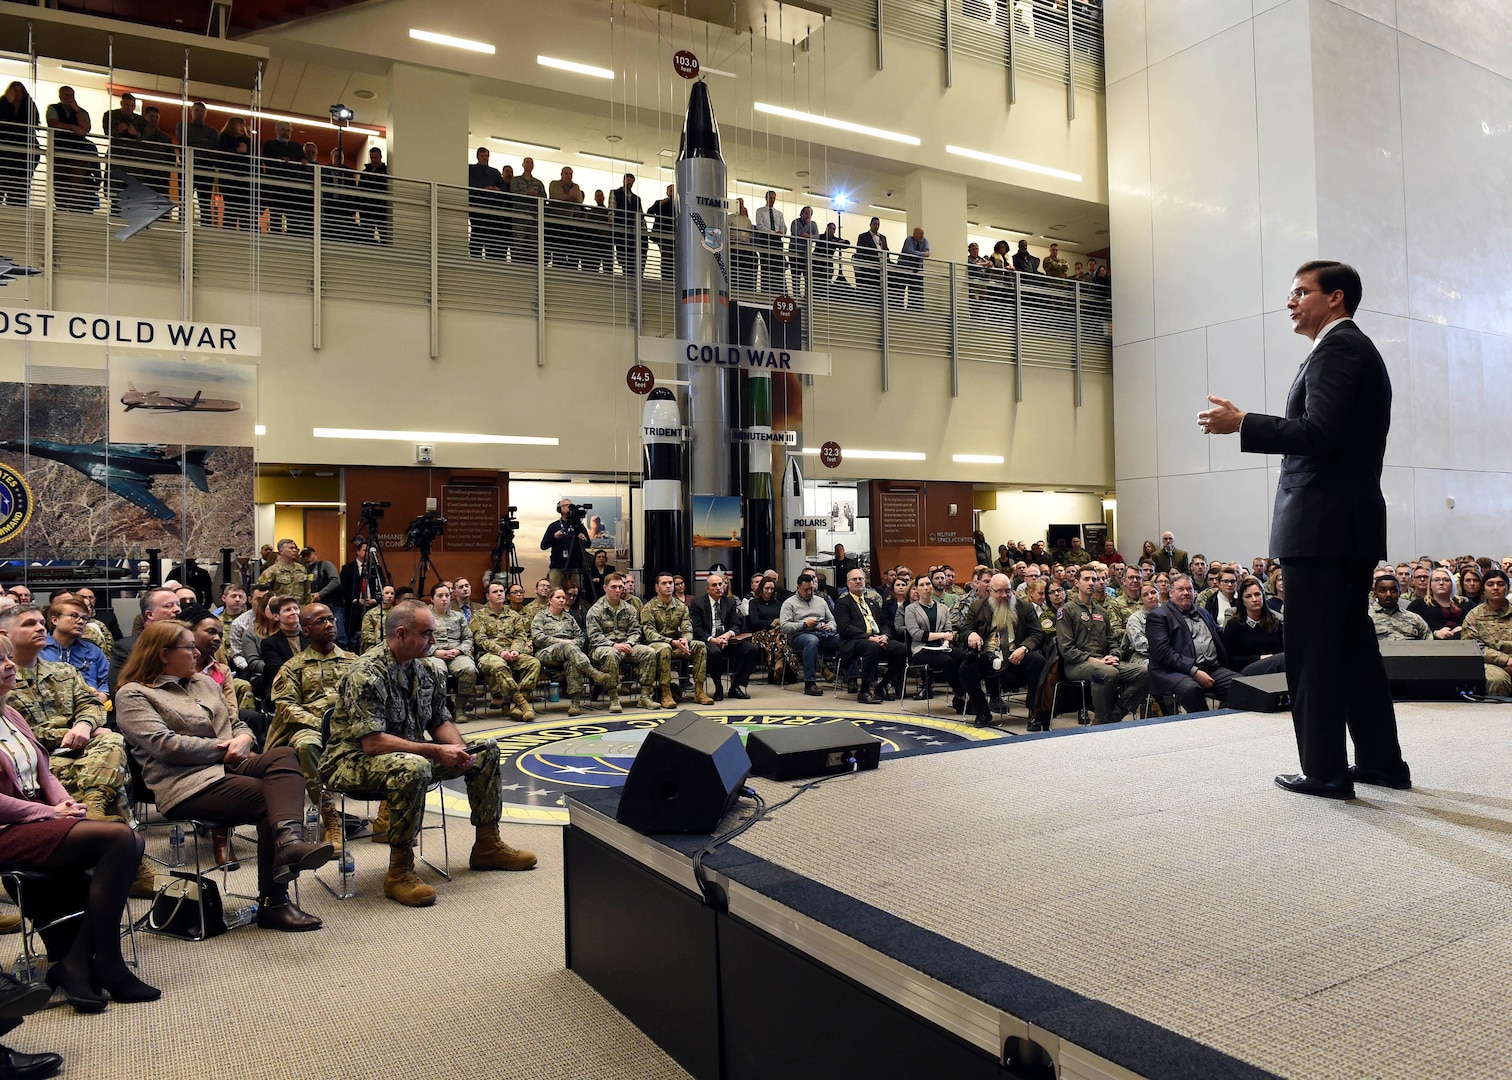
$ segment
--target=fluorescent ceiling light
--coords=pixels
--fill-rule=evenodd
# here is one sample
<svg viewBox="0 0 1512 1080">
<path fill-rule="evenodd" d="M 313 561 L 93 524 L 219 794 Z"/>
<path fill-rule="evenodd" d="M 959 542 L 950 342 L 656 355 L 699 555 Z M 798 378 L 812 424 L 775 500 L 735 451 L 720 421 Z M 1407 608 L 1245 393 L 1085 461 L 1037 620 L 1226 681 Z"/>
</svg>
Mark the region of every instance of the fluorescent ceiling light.
<svg viewBox="0 0 1512 1080">
<path fill-rule="evenodd" d="M 64 64 L 59 66 L 59 70 L 73 74 L 81 75 L 106 77 L 110 74 L 108 71 L 90 68 L 86 68 Z"/>
<path fill-rule="evenodd" d="M 372 126 L 351 123 L 341 127 L 323 119 L 260 111 L 252 111 L 247 108 L 206 102 L 207 111 L 230 115 L 245 116 L 250 115 L 258 119 L 287 122 L 294 125 L 332 130 L 348 130 L 382 137 L 383 133 L 381 129 Z M 139 101 L 181 106 L 183 98 L 138 91 L 132 91 Z"/>
<path fill-rule="evenodd" d="M 542 55 L 538 55 L 536 60 L 539 65 L 584 75 L 605 79 L 613 79 L 616 75 L 611 69 L 603 68 L 562 59 Z"/>
<path fill-rule="evenodd" d="M 1027 238 L 1032 234 L 1032 230 L 1017 229 L 996 225 L 989 225 L 985 227 L 990 231 L 994 231 L 1011 235 L 1021 236 Z"/>
<path fill-rule="evenodd" d="M 736 178 L 736 183 L 750 186 L 754 188 L 759 188 L 763 190 L 772 190 L 784 193 L 791 193 L 792 189 L 775 184 L 764 184 L 753 180 Z"/>
<path fill-rule="evenodd" d="M 319 438 L 363 439 L 423 443 L 506 444 L 557 446 L 560 440 L 554 437 L 544 437 L 446 432 L 408 431 L 377 429 L 314 428 L 313 436 Z"/>
<path fill-rule="evenodd" d="M 1061 244 L 1076 244 L 1078 241 L 1041 234 L 1041 238 L 1045 240 Z"/>
<path fill-rule="evenodd" d="M 1083 180 L 1081 175 L 1067 171 L 951 145 L 947 145 L 945 149 L 948 153 L 1024 171 L 1077 182 Z"/>
<path fill-rule="evenodd" d="M 952 461 L 956 463 L 973 464 L 1003 464 L 1005 459 L 1000 455 L 962 454 L 953 454 Z"/>
<path fill-rule="evenodd" d="M 881 460 L 897 460 L 920 461 L 926 460 L 926 454 L 919 452 L 842 448 L 842 458 Z M 821 453 L 819 448 L 804 447 L 801 453 L 811 456 L 817 456 Z"/>
<path fill-rule="evenodd" d="M 699 72 L 700 75 L 714 75 L 734 79 L 738 77 L 735 73 L 706 66 L 700 65 Z"/>
<path fill-rule="evenodd" d="M 828 201 L 831 197 L 824 193 L 805 191 L 802 194 L 804 198 L 823 200 Z"/>
<path fill-rule="evenodd" d="M 921 141 L 918 137 L 800 111 L 789 109 L 763 102 L 756 102 L 753 107 L 756 111 L 793 120 L 813 123 L 818 125 L 913 146 L 921 146 Z"/>
<path fill-rule="evenodd" d="M 902 209 L 894 207 L 878 204 L 869 204 L 870 209 L 893 213 L 906 216 L 906 211 Z"/>
<path fill-rule="evenodd" d="M 593 160 L 607 162 L 617 164 L 629 164 L 639 166 L 645 164 L 641 161 L 622 157 L 605 155 L 582 151 L 578 151 L 577 156 Z"/>
<path fill-rule="evenodd" d="M 273 506 L 317 508 L 345 508 L 346 504 L 340 501 L 274 501 Z"/>
<path fill-rule="evenodd" d="M 968 220 L 966 223 L 969 227 L 977 228 L 981 227 L 980 223 Z"/>
<path fill-rule="evenodd" d="M 266 426 L 258 423 L 254 428 L 254 434 L 257 436 L 262 436 L 266 435 Z"/>
<path fill-rule="evenodd" d="M 561 151 L 560 147 L 539 144 L 489 135 L 488 140 L 498 143 L 546 153 L 556 153 Z"/>
<path fill-rule="evenodd" d="M 409 38 L 416 40 L 491 55 L 495 55 L 495 46 L 489 43 L 411 28 L 409 32 Z"/>
</svg>

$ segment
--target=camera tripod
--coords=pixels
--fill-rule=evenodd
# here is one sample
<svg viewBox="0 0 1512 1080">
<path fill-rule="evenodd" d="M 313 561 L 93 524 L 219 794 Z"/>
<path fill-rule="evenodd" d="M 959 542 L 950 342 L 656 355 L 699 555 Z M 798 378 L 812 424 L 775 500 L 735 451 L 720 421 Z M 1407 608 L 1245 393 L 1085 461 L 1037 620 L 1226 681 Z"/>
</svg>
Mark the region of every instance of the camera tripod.
<svg viewBox="0 0 1512 1080">
<path fill-rule="evenodd" d="M 428 572 L 433 572 L 438 581 L 444 580 L 431 559 L 431 553 L 433 541 L 427 540 L 415 544 L 419 552 L 419 557 L 414 576 L 411 581 L 411 585 L 414 589 L 416 598 L 428 598 L 426 591 L 426 578 Z"/>
<path fill-rule="evenodd" d="M 365 503 L 362 509 L 359 528 L 354 538 L 365 540 L 367 554 L 363 564 L 363 590 L 369 598 L 381 605 L 383 587 L 392 580 L 384 556 L 377 523 L 383 512 L 378 506 Z M 360 597 L 353 597 L 352 604 L 360 603 Z"/>
<path fill-rule="evenodd" d="M 601 588 L 592 575 L 592 560 L 582 542 L 583 526 L 582 511 L 577 511 L 572 519 L 566 558 L 566 567 L 563 573 L 564 582 L 571 576 L 576 575 L 585 610 L 601 597 Z"/>
<path fill-rule="evenodd" d="M 510 586 L 522 583 L 523 567 L 519 562 L 515 541 L 516 531 L 512 524 L 510 515 L 516 508 L 511 506 L 508 513 L 500 519 L 496 544 L 491 553 L 492 562 L 490 571 L 485 577 L 484 584 L 485 588 L 495 580 L 503 583 L 507 592 Z"/>
</svg>

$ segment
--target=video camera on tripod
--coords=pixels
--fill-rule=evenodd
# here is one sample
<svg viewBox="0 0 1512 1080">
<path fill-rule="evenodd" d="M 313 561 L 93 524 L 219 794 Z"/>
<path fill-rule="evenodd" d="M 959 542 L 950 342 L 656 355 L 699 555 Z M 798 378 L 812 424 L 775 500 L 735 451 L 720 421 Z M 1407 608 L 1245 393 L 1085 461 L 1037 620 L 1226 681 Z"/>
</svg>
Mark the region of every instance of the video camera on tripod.
<svg viewBox="0 0 1512 1080">
<path fill-rule="evenodd" d="M 438 510 L 428 510 L 421 515 L 413 519 L 407 527 L 403 545 L 405 549 L 418 548 L 425 552 L 429 550 L 436 539 L 441 536 L 448 521 Z"/>
<path fill-rule="evenodd" d="M 577 504 L 569 503 L 567 509 L 567 520 L 580 525 L 584 522 L 587 511 L 593 509 L 593 504 L 589 503 Z"/>
<path fill-rule="evenodd" d="M 380 502 L 366 501 L 362 503 L 360 514 L 360 521 L 372 528 L 376 528 L 376 524 L 384 515 L 383 511 L 392 506 L 391 502 L 385 501 Z"/>
</svg>

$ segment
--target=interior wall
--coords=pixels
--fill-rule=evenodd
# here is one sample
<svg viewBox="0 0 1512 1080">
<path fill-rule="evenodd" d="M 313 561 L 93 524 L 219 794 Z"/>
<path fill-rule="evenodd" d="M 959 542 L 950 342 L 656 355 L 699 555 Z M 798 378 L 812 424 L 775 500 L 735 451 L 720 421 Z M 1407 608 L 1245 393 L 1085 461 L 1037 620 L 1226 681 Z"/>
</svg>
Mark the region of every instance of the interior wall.
<svg viewBox="0 0 1512 1080">
<path fill-rule="evenodd" d="M 1028 544 L 1046 539 L 1046 527 L 1051 524 L 1083 524 L 1103 521 L 1101 495 L 1094 493 L 1066 492 L 1026 492 L 1019 489 L 999 488 L 996 492 L 996 509 L 982 512 L 978 519 L 980 527 L 992 547 L 995 559 L 997 546 L 1012 541 Z"/>
<path fill-rule="evenodd" d="M 1339 258 L 1359 268 L 1366 288 L 1357 321 L 1382 352 L 1394 385 L 1393 419 L 1382 482 L 1388 508 L 1388 558 L 1459 553 L 1502 555 L 1512 494 L 1502 423 L 1489 403 L 1512 376 L 1512 293 L 1503 253 L 1512 242 L 1512 197 L 1504 183 L 1512 157 L 1500 118 L 1512 112 L 1512 30 L 1487 7 L 1408 0 L 1386 5 L 1301 0 L 1265 5 L 1164 0 L 1110 5 L 1106 27 L 1111 231 L 1121 268 L 1150 266 L 1149 275 L 1121 273 L 1114 303 L 1117 492 L 1124 542 L 1173 529 L 1183 547 L 1245 559 L 1266 551 L 1278 459 L 1239 454 L 1237 438 L 1204 438 L 1194 421 L 1209 392 L 1277 414 L 1309 343 L 1291 332 L 1283 301 L 1295 267 L 1314 257 Z M 1194 273 L 1189 255 L 1196 250 L 1222 273 Z"/>
</svg>

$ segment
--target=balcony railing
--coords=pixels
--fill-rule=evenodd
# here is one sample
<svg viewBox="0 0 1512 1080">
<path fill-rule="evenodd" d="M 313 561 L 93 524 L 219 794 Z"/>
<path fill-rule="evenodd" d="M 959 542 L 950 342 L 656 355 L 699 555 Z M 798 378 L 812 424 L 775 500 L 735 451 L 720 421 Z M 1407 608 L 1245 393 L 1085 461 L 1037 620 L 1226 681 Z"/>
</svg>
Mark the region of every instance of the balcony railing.
<svg viewBox="0 0 1512 1080">
<path fill-rule="evenodd" d="M 0 140 L 0 175 L 10 206 L 0 207 L 0 254 L 43 270 L 43 305 L 51 308 L 55 275 L 179 286 L 191 318 L 196 287 L 208 287 L 310 296 L 313 347 L 321 347 L 321 315 L 326 300 L 429 309 L 431 356 L 441 355 L 441 311 L 462 310 L 535 320 L 538 363 L 548 363 L 545 328 L 550 319 L 613 325 L 653 337 L 675 333 L 672 236 L 646 229 L 640 214 L 613 218 L 611 210 L 323 167 L 315 168 L 203 150 L 117 148 L 107 162 L 113 171 L 124 169 L 174 202 L 169 215 L 122 243 L 105 211 L 115 189 L 98 178 L 107 163 L 103 142 L 86 149 L 43 130 L 38 144 Z M 828 248 L 821 239 L 796 255 L 785 246 L 776 265 L 764 260 L 773 253 L 737 236 L 731 254 L 731 300 L 768 306 L 785 291 L 799 300 L 809 348 L 877 351 L 883 390 L 894 352 L 930 357 L 948 365 L 954 393 L 961 361 L 1012 365 L 1020 400 L 1025 367 L 1073 370 L 1079 405 L 1082 374 L 1111 371 L 1109 290 L 1101 285 L 997 271 L 930 257 L 916 270 L 857 258 L 853 247 Z"/>
</svg>

